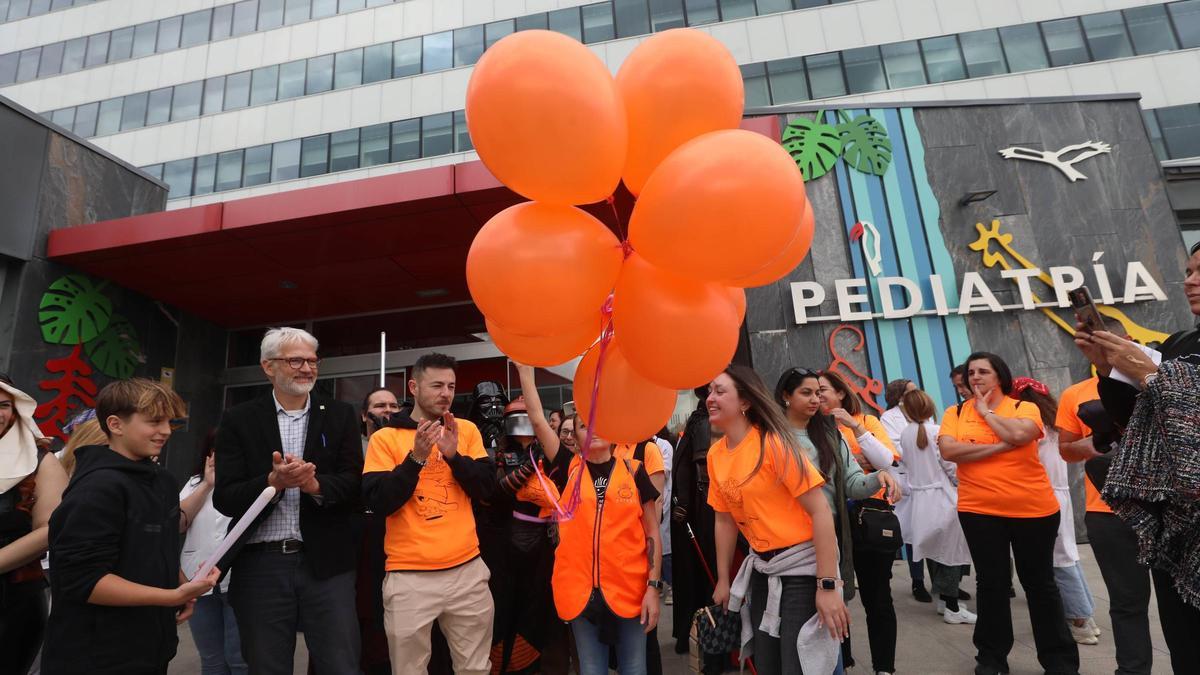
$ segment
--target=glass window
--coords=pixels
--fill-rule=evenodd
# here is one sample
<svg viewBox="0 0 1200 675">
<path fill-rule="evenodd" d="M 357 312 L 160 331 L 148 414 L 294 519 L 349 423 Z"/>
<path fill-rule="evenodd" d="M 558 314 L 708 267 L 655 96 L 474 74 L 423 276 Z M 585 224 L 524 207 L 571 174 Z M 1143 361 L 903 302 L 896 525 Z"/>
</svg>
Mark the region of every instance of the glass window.
<svg viewBox="0 0 1200 675">
<path fill-rule="evenodd" d="M 72 6 L 72 0 L 53 0 L 51 3 L 51 11 L 55 11 L 59 9 L 63 9 Z M 4 2 L 0 2 L 0 7 L 2 7 L 6 4 L 6 0 Z"/>
<path fill-rule="evenodd" d="M 134 30 L 134 39 L 131 57 L 136 58 L 154 53 L 156 44 L 158 27 L 157 22 L 148 22 L 136 26 Z"/>
<path fill-rule="evenodd" d="M 330 161 L 329 172 L 335 172 L 358 168 L 359 154 L 359 129 L 351 129 L 330 133 Z"/>
<path fill-rule="evenodd" d="M 578 6 L 564 9 L 557 10 L 548 13 L 548 24 L 549 30 L 556 31 L 578 40 L 582 41 L 582 32 Z"/>
<path fill-rule="evenodd" d="M 182 17 L 177 16 L 160 21 L 159 24 L 156 51 L 160 53 L 179 48 L 182 26 Z"/>
<path fill-rule="evenodd" d="M 421 157 L 420 148 L 420 118 L 395 122 L 391 123 L 391 162 L 398 162 Z"/>
<path fill-rule="evenodd" d="M 323 18 L 337 14 L 337 0 L 312 0 L 311 17 L 314 19 Z"/>
<path fill-rule="evenodd" d="M 158 180 L 162 179 L 163 164 L 156 164 L 140 168 L 145 173 Z"/>
<path fill-rule="evenodd" d="M 277 99 L 282 100 L 295 97 L 303 96 L 305 91 L 305 81 L 307 64 L 306 60 L 299 60 L 280 65 Z"/>
<path fill-rule="evenodd" d="M 366 5 L 368 7 L 376 7 L 388 4 L 390 4 L 396 0 L 367 0 Z"/>
<path fill-rule="evenodd" d="M 845 95 L 846 91 L 841 69 L 839 53 L 834 52 L 806 57 L 806 68 L 808 72 L 812 96 L 814 99 Z"/>
<path fill-rule="evenodd" d="M 196 158 L 194 173 L 194 179 L 192 193 L 194 195 L 205 195 L 213 192 L 215 181 L 217 158 L 217 154 L 209 154 Z"/>
<path fill-rule="evenodd" d="M 71 107 L 54 111 L 51 115 L 50 120 L 53 123 L 67 130 L 71 130 L 74 124 L 75 108 Z"/>
<path fill-rule="evenodd" d="M 332 86 L 333 64 L 334 55 L 325 55 L 307 59 L 307 75 L 305 92 L 309 95 L 330 90 Z"/>
<path fill-rule="evenodd" d="M 203 114 L 209 114 L 219 112 L 223 109 L 224 95 L 224 76 L 207 79 L 204 84 L 203 106 L 202 107 Z"/>
<path fill-rule="evenodd" d="M 96 135 L 96 126 L 99 103 L 93 102 L 76 107 L 73 130 L 76 135 L 86 138 Z"/>
<path fill-rule="evenodd" d="M 791 0 L 757 0 L 757 13 L 760 15 L 790 11 L 794 8 L 792 4 Z"/>
<path fill-rule="evenodd" d="M 17 71 L 17 81 L 22 82 L 36 79 L 38 72 L 41 48 L 37 47 L 24 50 L 20 53 L 19 63 Z"/>
<path fill-rule="evenodd" d="M 268 66 L 252 70 L 251 84 L 250 105 L 258 105 L 276 100 L 278 84 L 278 66 Z"/>
<path fill-rule="evenodd" d="M 1051 21 L 1045 21 L 1040 24 L 1044 37 L 1052 66 L 1062 66 L 1088 62 L 1089 58 L 1079 22 L 1077 18 L 1070 18 Z"/>
<path fill-rule="evenodd" d="M 544 12 L 541 13 L 515 18 L 515 27 L 517 31 L 539 29 L 543 30 L 548 29 L 548 14 Z"/>
<path fill-rule="evenodd" d="M 987 29 L 960 34 L 959 37 L 969 77 L 983 77 L 1007 72 L 1006 66 L 998 32 L 994 29 Z"/>
<path fill-rule="evenodd" d="M 674 28 L 686 27 L 682 0 L 650 0 L 649 4 L 651 15 L 651 23 L 654 31 L 662 31 Z"/>
<path fill-rule="evenodd" d="M 448 112 L 440 114 L 426 116 L 422 118 L 422 157 L 428 157 L 453 153 L 452 114 Z"/>
<path fill-rule="evenodd" d="M 1087 43 L 1094 58 L 1100 60 L 1127 57 L 1133 54 L 1132 46 L 1120 11 L 1113 11 L 1104 13 L 1082 16 L 1081 19 Z"/>
<path fill-rule="evenodd" d="M 756 9 L 754 0 L 720 0 L 720 11 L 722 20 L 726 21 L 743 18 L 752 17 L 756 15 Z"/>
<path fill-rule="evenodd" d="M 646 0 L 613 0 L 617 37 L 628 37 L 642 35 L 650 33 L 650 18 Z"/>
<path fill-rule="evenodd" d="M 454 67 L 471 65 L 477 62 L 482 55 L 484 48 L 484 29 L 482 25 L 477 25 L 453 30 L 454 52 Z"/>
<path fill-rule="evenodd" d="M 116 98 L 103 101 L 99 104 L 99 109 L 96 128 L 96 135 L 101 136 L 116 133 L 120 128 L 122 113 L 123 98 Z"/>
<path fill-rule="evenodd" d="M 134 31 L 134 27 L 127 27 L 111 32 L 108 60 L 110 62 L 122 61 L 130 58 L 132 54 Z"/>
<path fill-rule="evenodd" d="M 246 107 L 249 102 L 249 94 L 251 74 L 248 70 L 244 72 L 236 73 L 225 77 L 224 110 L 231 110 Z"/>
<path fill-rule="evenodd" d="M 164 123 L 170 121 L 170 116 L 173 87 L 165 87 L 150 92 L 148 98 L 147 110 L 145 124 L 148 125 Z"/>
<path fill-rule="evenodd" d="M 77 38 L 65 42 L 63 60 L 61 71 L 63 73 L 70 73 L 80 70 L 83 66 L 86 53 L 87 38 Z M 14 64 L 14 75 L 15 73 L 15 62 Z"/>
<path fill-rule="evenodd" d="M 1157 109 L 1157 118 L 1169 157 L 1174 158 L 1179 158 L 1200 156 L 1200 104 L 1188 104 Z"/>
<path fill-rule="evenodd" d="M 215 41 L 229 37 L 231 33 L 234 5 L 221 5 L 214 8 L 211 31 L 211 39 Z"/>
<path fill-rule="evenodd" d="M 610 2 L 603 2 L 581 7 L 584 43 L 593 43 L 615 39 L 615 30 L 612 6 Z"/>
<path fill-rule="evenodd" d="M 257 30 L 262 31 L 269 30 L 281 26 L 283 21 L 284 0 L 259 0 Z"/>
<path fill-rule="evenodd" d="M 164 163 L 162 180 L 168 185 L 169 190 L 168 199 L 190 196 L 192 187 L 194 160 L 189 158 Z"/>
<path fill-rule="evenodd" d="M 1036 25 L 1027 24 L 1007 27 L 999 29 L 1002 43 L 1010 72 L 1021 72 L 1031 70 L 1048 68 L 1048 60 L 1040 34 Z"/>
<path fill-rule="evenodd" d="M 16 76 L 19 58 L 19 54 L 14 53 L 0 55 L 0 85 L 10 84 L 16 80 Z"/>
<path fill-rule="evenodd" d="M 264 184 L 270 182 L 271 176 L 271 164 L 272 144 L 266 144 L 245 149 L 242 187 L 249 187 Z"/>
<path fill-rule="evenodd" d="M 363 52 L 361 48 L 338 53 L 335 55 L 334 88 L 338 89 L 356 86 L 362 83 Z"/>
<path fill-rule="evenodd" d="M 29 16 L 37 16 L 49 12 L 50 0 L 31 0 L 29 12 Z"/>
<path fill-rule="evenodd" d="M 1178 45 L 1163 5 L 1151 5 L 1143 7 L 1128 9 L 1124 12 L 1132 38 L 1136 53 L 1142 55 L 1178 49 Z"/>
<path fill-rule="evenodd" d="M 756 107 L 767 106 L 771 105 L 769 86 L 767 80 L 765 64 L 760 63 L 740 66 L 744 83 L 745 103 L 746 107 Z"/>
<path fill-rule="evenodd" d="M 121 116 L 120 131 L 138 128 L 144 126 L 147 104 L 148 93 L 144 92 L 124 96 Z"/>
<path fill-rule="evenodd" d="M 187 14 L 183 18 L 183 23 L 180 44 L 184 48 L 204 43 L 209 40 L 210 28 L 212 17 L 212 9 L 208 9 Z"/>
<path fill-rule="evenodd" d="M 390 126 L 387 122 L 362 128 L 360 137 L 359 166 L 368 167 L 389 163 L 390 135 Z"/>
<path fill-rule="evenodd" d="M 414 75 L 421 73 L 422 41 L 419 37 L 394 42 L 392 45 L 393 49 L 393 64 L 392 77 L 396 78 Z"/>
<path fill-rule="evenodd" d="M 711 23 L 717 23 L 720 19 L 717 4 L 717 0 L 685 0 L 685 4 L 687 16 L 687 22 L 689 26 L 693 26 Z"/>
<path fill-rule="evenodd" d="M 474 149 L 467 126 L 465 114 L 465 110 L 453 111 L 455 142 L 455 152 L 466 152 Z"/>
<path fill-rule="evenodd" d="M 360 9 L 365 8 L 365 0 L 339 0 L 339 13 L 343 13 Z"/>
<path fill-rule="evenodd" d="M 1191 48 L 1200 46 L 1200 0 L 1188 0 L 1180 2 L 1175 2 L 1168 5 L 1173 22 L 1183 48 Z"/>
<path fill-rule="evenodd" d="M 803 62 L 803 57 L 794 57 L 766 63 L 766 67 L 770 90 L 770 100 L 776 104 L 805 101 L 810 99 Z"/>
<path fill-rule="evenodd" d="M 8 20 L 13 20 L 23 18 L 29 16 L 29 10 L 30 0 L 12 0 L 8 13 Z"/>
<path fill-rule="evenodd" d="M 392 68 L 391 58 L 392 54 L 392 44 L 387 43 L 363 48 L 363 60 L 362 83 L 370 83 L 390 79 Z"/>
<path fill-rule="evenodd" d="M 872 46 L 845 50 L 842 54 L 849 93 L 860 93 L 878 91 L 887 88 L 880 52 L 877 47 Z"/>
<path fill-rule="evenodd" d="M 888 80 L 889 88 L 899 88 L 923 85 L 927 83 L 923 63 L 921 59 L 919 46 L 916 41 L 905 42 L 881 45 L 881 51 L 885 66 Z"/>
<path fill-rule="evenodd" d="M 1160 161 L 1165 161 L 1169 159 L 1162 137 L 1162 133 L 1157 121 L 1154 110 L 1143 110 L 1142 115 L 1153 151 L 1156 157 Z"/>
<path fill-rule="evenodd" d="M 106 62 L 110 33 L 101 33 L 95 35 L 89 36 L 87 40 L 87 50 L 84 65 L 84 67 L 90 67 L 102 64 Z"/>
<path fill-rule="evenodd" d="M 328 173 L 329 134 L 325 134 L 302 139 L 300 177 L 307 177 Z"/>
<path fill-rule="evenodd" d="M 203 82 L 193 82 L 176 86 L 173 97 L 171 117 L 172 121 L 191 119 L 200 116 Z"/>
<path fill-rule="evenodd" d="M 238 36 L 254 32 L 257 24 L 258 0 L 244 0 L 234 5 L 232 29 L 232 36 Z"/>
<path fill-rule="evenodd" d="M 309 20 L 310 16 L 310 0 L 286 0 L 284 18 L 284 25 L 290 25 Z"/>
<path fill-rule="evenodd" d="M 423 65 L 422 72 L 431 72 L 451 68 L 453 64 L 453 32 L 448 31 L 440 33 L 427 35 L 422 38 L 423 46 Z"/>
<path fill-rule="evenodd" d="M 485 48 L 489 48 L 501 39 L 515 31 L 515 22 L 511 19 L 488 23 L 485 27 Z"/>
<path fill-rule="evenodd" d="M 290 140 L 274 143 L 272 155 L 272 182 L 294 179 L 299 177 L 301 140 Z"/>
<path fill-rule="evenodd" d="M 920 41 L 929 81 L 933 83 L 957 80 L 965 78 L 966 74 L 956 36 L 941 37 L 926 39 Z"/>
<path fill-rule="evenodd" d="M 217 158 L 217 166 L 215 186 L 215 191 L 224 191 L 240 187 L 242 175 L 243 151 L 238 150 L 220 153 Z"/>
</svg>

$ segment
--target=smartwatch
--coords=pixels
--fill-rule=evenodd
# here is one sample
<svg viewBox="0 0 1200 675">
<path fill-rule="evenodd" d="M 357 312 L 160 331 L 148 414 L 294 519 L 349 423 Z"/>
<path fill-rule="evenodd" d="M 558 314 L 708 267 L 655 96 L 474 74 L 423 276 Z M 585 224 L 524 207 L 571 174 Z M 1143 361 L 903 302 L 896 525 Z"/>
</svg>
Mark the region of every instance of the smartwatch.
<svg viewBox="0 0 1200 675">
<path fill-rule="evenodd" d="M 657 590 L 662 591 L 664 587 L 664 582 L 660 579 L 649 579 L 647 582 L 647 587 L 653 588 Z"/>
<path fill-rule="evenodd" d="M 834 591 L 843 584 L 842 580 L 830 577 L 817 578 L 818 589 L 825 591 Z"/>
</svg>

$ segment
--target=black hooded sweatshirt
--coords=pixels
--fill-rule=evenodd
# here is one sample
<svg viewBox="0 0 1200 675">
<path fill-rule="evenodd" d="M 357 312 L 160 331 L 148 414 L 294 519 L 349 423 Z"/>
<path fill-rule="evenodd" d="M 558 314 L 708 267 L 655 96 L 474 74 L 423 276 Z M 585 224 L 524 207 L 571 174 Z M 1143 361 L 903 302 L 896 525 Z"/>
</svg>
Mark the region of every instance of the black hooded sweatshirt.
<svg viewBox="0 0 1200 675">
<path fill-rule="evenodd" d="M 76 450 L 77 467 L 49 524 L 52 609 L 48 622 L 41 669 L 45 675 L 104 674 L 134 675 L 161 672 L 177 652 L 175 608 L 151 606 L 117 607 L 88 604 L 88 599 L 99 579 L 110 573 L 137 584 L 173 589 L 179 585 L 179 507 L 177 483 L 164 468 L 148 459 L 133 462 L 105 446 L 86 446 Z"/>
</svg>

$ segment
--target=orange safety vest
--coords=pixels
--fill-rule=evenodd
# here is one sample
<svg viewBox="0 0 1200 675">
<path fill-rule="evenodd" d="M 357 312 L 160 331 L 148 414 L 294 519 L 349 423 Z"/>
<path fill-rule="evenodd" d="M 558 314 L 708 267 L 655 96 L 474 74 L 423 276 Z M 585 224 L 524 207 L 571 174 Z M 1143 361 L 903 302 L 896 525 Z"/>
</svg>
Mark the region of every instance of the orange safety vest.
<svg viewBox="0 0 1200 675">
<path fill-rule="evenodd" d="M 609 480 L 603 505 L 598 508 L 594 484 L 585 463 L 576 459 L 571 471 L 572 478 L 582 470 L 581 500 L 572 519 L 559 524 L 560 543 L 557 549 L 552 581 L 554 600 L 558 615 L 564 621 L 574 620 L 583 612 L 594 589 L 601 589 L 606 604 L 613 613 L 622 618 L 639 617 L 646 590 L 649 572 L 642 506 L 634 477 L 640 462 L 633 460 L 616 461 Z"/>
</svg>

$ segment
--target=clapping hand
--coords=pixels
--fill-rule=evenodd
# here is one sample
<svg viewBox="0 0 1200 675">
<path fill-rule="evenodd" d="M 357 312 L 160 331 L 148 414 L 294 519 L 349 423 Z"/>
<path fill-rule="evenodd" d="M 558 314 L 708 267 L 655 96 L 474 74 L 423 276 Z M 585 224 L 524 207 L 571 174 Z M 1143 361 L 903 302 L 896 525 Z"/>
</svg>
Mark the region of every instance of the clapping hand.
<svg viewBox="0 0 1200 675">
<path fill-rule="evenodd" d="M 315 481 L 315 465 L 289 454 L 285 456 L 277 451 L 272 454 L 273 469 L 268 477 L 268 483 L 279 491 L 286 489 L 303 487 L 311 481 Z"/>
</svg>

